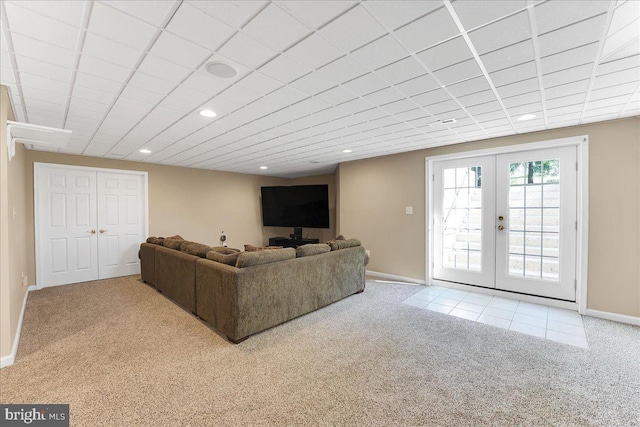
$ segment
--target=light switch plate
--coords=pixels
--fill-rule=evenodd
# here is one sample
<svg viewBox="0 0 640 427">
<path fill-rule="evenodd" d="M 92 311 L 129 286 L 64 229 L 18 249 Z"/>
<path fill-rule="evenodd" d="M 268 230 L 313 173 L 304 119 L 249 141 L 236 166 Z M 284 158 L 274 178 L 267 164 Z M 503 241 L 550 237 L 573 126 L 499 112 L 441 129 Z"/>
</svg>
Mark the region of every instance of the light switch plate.
<svg viewBox="0 0 640 427">
<path fill-rule="evenodd" d="M 405 212 L 408 216 L 409 215 L 413 214 L 413 207 L 405 207 Z"/>
</svg>

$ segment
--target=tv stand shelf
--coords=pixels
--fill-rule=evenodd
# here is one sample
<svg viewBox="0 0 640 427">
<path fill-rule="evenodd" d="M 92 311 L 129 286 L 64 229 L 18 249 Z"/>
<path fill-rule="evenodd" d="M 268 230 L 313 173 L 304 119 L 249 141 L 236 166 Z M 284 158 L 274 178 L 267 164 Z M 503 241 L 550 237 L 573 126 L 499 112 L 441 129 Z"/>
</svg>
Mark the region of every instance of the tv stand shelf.
<svg viewBox="0 0 640 427">
<path fill-rule="evenodd" d="M 306 244 L 319 243 L 319 239 L 305 239 L 303 238 L 299 239 L 295 239 L 283 237 L 273 237 L 269 239 L 269 246 L 279 246 L 295 248 Z"/>
</svg>

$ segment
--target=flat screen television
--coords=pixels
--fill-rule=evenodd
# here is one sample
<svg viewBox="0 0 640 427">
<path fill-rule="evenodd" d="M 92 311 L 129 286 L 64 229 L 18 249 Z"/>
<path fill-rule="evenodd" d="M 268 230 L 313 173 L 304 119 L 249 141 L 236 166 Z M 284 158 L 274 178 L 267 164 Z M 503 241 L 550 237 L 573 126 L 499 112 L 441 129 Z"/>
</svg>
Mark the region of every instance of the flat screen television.
<svg viewBox="0 0 640 427">
<path fill-rule="evenodd" d="M 262 217 L 264 226 L 272 226 L 302 228 L 329 228 L 329 208 L 328 185 L 301 185 L 299 186 L 277 186 L 261 187 L 262 203 Z"/>
</svg>

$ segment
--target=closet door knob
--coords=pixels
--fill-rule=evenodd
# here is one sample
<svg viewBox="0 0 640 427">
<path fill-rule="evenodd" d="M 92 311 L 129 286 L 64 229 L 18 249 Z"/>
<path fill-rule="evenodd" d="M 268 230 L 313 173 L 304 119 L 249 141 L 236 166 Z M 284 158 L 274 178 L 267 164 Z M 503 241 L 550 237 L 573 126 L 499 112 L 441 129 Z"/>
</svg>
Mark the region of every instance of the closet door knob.
<svg viewBox="0 0 640 427">
<path fill-rule="evenodd" d="M 88 233 L 93 234 L 97 233 L 96 232 L 96 230 L 94 229 L 90 229 L 92 230 L 88 231 Z"/>
<path fill-rule="evenodd" d="M 109 230 L 105 229 L 100 229 L 99 231 L 101 234 L 106 232 Z"/>
</svg>

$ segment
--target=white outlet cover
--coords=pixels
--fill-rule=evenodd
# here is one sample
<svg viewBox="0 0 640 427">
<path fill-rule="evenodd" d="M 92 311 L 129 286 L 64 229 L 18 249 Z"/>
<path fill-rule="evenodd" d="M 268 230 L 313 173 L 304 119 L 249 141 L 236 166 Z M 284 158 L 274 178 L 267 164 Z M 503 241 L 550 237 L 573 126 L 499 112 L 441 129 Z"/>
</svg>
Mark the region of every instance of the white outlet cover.
<svg viewBox="0 0 640 427">
<path fill-rule="evenodd" d="M 413 214 L 413 207 L 405 207 L 405 212 L 408 216 L 409 215 Z"/>
</svg>

